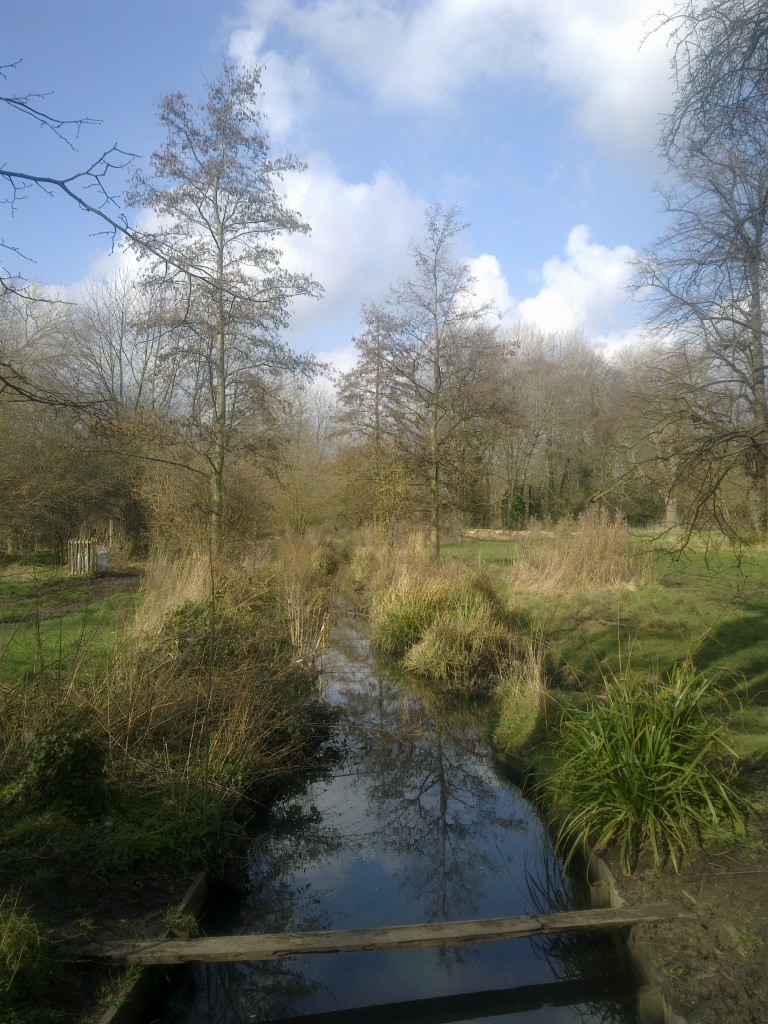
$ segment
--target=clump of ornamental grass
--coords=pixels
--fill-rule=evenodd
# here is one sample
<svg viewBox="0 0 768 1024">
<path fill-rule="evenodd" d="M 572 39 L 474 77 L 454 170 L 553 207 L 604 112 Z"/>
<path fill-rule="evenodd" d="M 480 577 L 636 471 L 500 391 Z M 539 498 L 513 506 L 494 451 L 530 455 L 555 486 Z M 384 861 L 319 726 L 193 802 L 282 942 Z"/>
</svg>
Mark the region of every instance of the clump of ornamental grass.
<svg viewBox="0 0 768 1024">
<path fill-rule="evenodd" d="M 560 724 L 560 741 L 555 753 L 555 768 L 542 785 L 558 827 L 558 842 L 569 861 L 584 846 L 599 852 L 618 842 L 622 868 L 630 872 L 640 854 L 649 852 L 656 867 L 669 859 L 677 871 L 682 856 L 696 845 L 744 831 L 749 805 L 730 785 L 736 772 L 735 754 L 725 740 L 722 722 L 726 700 L 711 679 L 699 672 L 689 660 L 676 666 L 665 681 L 637 682 L 627 673 L 605 679 L 604 693 L 582 709 L 565 709 Z"/>
<path fill-rule="evenodd" d="M 410 568 L 401 568 L 392 579 L 382 584 L 370 599 L 369 619 L 372 645 L 381 651 L 394 656 L 402 656 L 421 640 L 427 629 L 440 611 L 448 606 L 451 593 L 451 581 L 444 573 L 424 571 Z"/>
<path fill-rule="evenodd" d="M 425 563 L 417 569 L 402 566 L 370 596 L 370 613 L 371 639 L 374 646 L 388 654 L 402 658 L 404 668 L 412 673 L 441 683 L 446 690 L 469 693 L 481 689 L 489 689 L 493 680 L 512 656 L 516 639 L 515 626 L 493 589 L 486 573 L 454 564 L 438 565 Z"/>
<path fill-rule="evenodd" d="M 651 578 L 651 551 L 641 547 L 633 537 L 624 520 L 615 518 L 604 508 L 592 506 L 574 522 L 565 519 L 556 525 L 550 537 L 532 537 L 520 544 L 516 560 L 511 570 L 510 581 L 513 588 L 550 593 L 606 588 L 637 587 L 647 584 Z"/>
<path fill-rule="evenodd" d="M 438 612 L 425 630 L 420 640 L 406 652 L 403 663 L 405 669 L 418 675 L 430 678 L 449 688 L 463 691 L 490 687 L 492 678 L 508 655 L 511 641 L 509 630 L 497 617 L 493 608 L 478 593 L 464 598 Z"/>
</svg>

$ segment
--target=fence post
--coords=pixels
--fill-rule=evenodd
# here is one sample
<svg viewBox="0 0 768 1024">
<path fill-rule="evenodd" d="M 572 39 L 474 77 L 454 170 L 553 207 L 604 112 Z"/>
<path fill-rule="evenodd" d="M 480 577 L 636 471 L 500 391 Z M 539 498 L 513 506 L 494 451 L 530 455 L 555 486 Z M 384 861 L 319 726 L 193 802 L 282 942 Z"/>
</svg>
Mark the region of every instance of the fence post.
<svg viewBox="0 0 768 1024">
<path fill-rule="evenodd" d="M 95 539 L 78 538 L 68 540 L 68 568 L 71 575 L 84 574 L 97 571 L 97 551 Z"/>
</svg>

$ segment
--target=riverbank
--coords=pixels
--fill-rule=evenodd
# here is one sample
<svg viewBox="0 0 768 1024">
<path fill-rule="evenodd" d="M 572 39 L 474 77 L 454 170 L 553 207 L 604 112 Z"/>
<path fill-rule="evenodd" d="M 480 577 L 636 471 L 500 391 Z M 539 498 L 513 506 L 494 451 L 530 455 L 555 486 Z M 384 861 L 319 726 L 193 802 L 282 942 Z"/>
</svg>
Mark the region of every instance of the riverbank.
<svg viewBox="0 0 768 1024">
<path fill-rule="evenodd" d="M 68 577 L 59 566 L 11 564 L 0 573 L 0 633 L 5 639 L 0 692 L 0 1019 L 18 1024 L 68 1024 L 98 1018 L 98 1005 L 108 998 L 112 978 L 86 965 L 76 967 L 57 956 L 62 944 L 165 933 L 191 877 L 204 868 L 223 881 L 241 881 L 250 824 L 277 797 L 315 770 L 331 717 L 318 692 L 311 649 L 324 625 L 327 572 L 295 543 L 284 560 L 269 550 L 252 559 L 217 567 L 215 603 L 211 600 L 211 571 L 206 559 L 156 560 L 139 572 L 102 579 Z"/>
<path fill-rule="evenodd" d="M 642 938 L 656 970 L 657 982 L 669 1005 L 689 1024 L 764 1024 L 768 997 L 768 974 L 765 969 L 768 940 L 768 814 L 764 796 L 768 788 L 768 760 L 748 770 L 743 782 L 761 799 L 749 844 L 720 844 L 693 852 L 684 858 L 677 873 L 669 864 L 658 870 L 643 859 L 631 876 L 622 872 L 615 848 L 604 854 L 624 899 L 633 904 L 670 900 L 694 911 L 694 920 L 643 925 Z"/>
</svg>

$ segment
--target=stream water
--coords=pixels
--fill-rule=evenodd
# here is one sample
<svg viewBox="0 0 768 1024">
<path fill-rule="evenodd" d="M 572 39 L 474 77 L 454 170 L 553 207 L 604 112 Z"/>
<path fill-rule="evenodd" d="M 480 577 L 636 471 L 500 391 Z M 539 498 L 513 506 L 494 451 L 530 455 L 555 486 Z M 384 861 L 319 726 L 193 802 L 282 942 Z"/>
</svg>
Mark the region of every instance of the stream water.
<svg viewBox="0 0 768 1024">
<path fill-rule="evenodd" d="M 444 712 L 399 683 L 396 672 L 376 663 L 352 616 L 339 622 L 323 671 L 327 699 L 340 708 L 339 738 L 344 754 L 329 776 L 277 809 L 266 832 L 254 842 L 248 895 L 234 909 L 207 923 L 209 934 L 347 929 L 517 915 L 573 909 L 581 899 L 573 880 L 564 876 L 534 808 L 494 762 L 484 721 L 468 712 Z M 516 1024 L 635 1024 L 634 992 L 612 940 L 568 935 L 456 948 L 312 955 L 280 961 L 198 966 L 186 996 L 176 998 L 156 1020 L 172 1024 L 235 1024 L 309 1018 L 316 1022 L 408 1022 L 489 1021 Z"/>
</svg>

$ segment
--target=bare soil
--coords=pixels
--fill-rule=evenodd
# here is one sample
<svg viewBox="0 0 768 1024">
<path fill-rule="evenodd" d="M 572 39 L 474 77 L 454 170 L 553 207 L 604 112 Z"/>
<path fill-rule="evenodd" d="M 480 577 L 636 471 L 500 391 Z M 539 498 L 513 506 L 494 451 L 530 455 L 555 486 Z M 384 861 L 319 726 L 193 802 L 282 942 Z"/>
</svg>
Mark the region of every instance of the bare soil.
<svg viewBox="0 0 768 1024">
<path fill-rule="evenodd" d="M 699 851 L 685 860 L 678 875 L 669 864 L 659 871 L 642 863 L 631 876 L 622 873 L 615 850 L 605 857 L 615 877 L 622 897 L 630 904 L 661 902 L 679 903 L 694 911 L 696 918 L 642 926 L 641 937 L 655 967 L 659 986 L 672 1009 L 689 1024 L 766 1024 L 768 1020 L 768 810 L 764 797 L 768 781 L 768 760 L 749 773 L 757 801 L 763 800 L 752 842 L 747 846 L 718 846 Z"/>
</svg>

